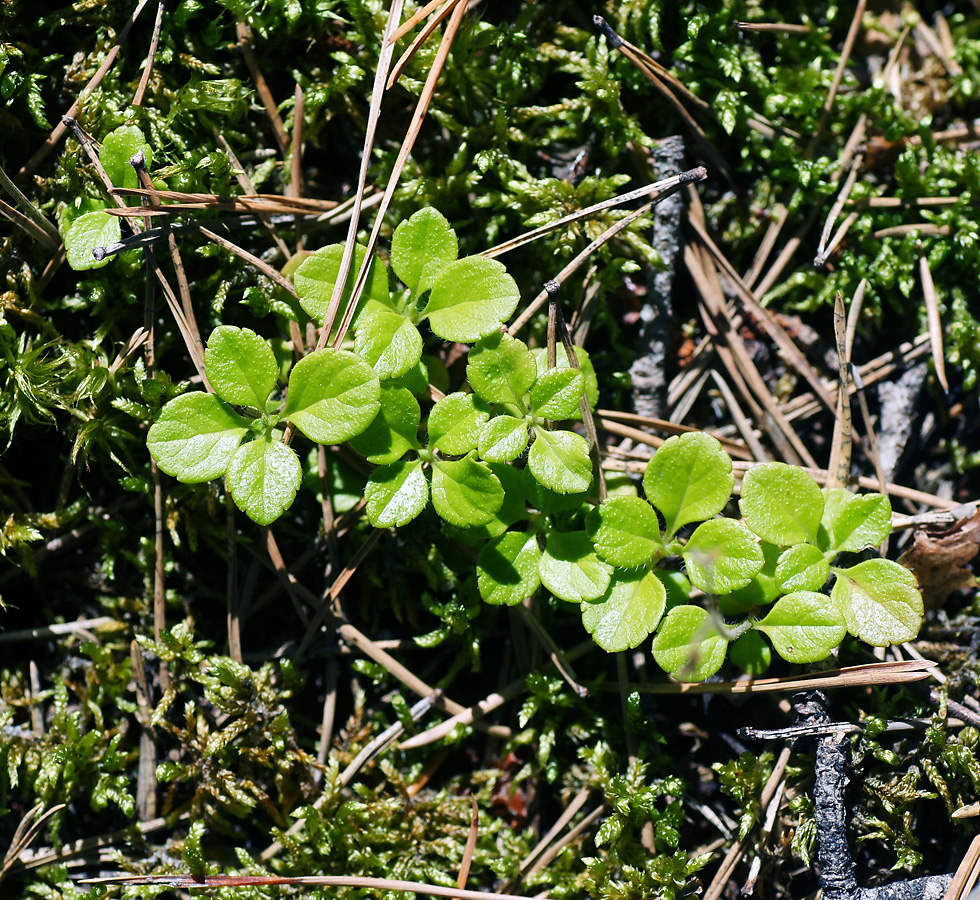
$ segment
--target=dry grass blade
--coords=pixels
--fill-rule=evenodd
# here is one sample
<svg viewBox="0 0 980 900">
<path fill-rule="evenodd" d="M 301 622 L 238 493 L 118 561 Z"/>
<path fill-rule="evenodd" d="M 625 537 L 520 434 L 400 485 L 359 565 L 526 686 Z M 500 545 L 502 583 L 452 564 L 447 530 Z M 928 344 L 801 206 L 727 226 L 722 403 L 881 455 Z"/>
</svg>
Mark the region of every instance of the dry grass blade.
<svg viewBox="0 0 980 900">
<path fill-rule="evenodd" d="M 937 378 L 945 393 L 949 394 L 949 387 L 945 371 L 943 334 L 937 295 L 927 257 L 923 255 L 919 260 L 920 277 L 927 314 L 931 350 Z"/>
<path fill-rule="evenodd" d="M 364 260 L 351 292 L 351 298 L 334 340 L 334 346 L 339 348 L 351 323 L 367 278 L 376 244 L 388 207 L 396 189 L 402 172 L 419 134 L 451 47 L 468 7 L 464 1 L 454 7 L 423 87 L 381 200 L 367 245 Z M 338 287 L 342 283 L 338 275 Z"/>
<path fill-rule="evenodd" d="M 162 190 L 156 191 L 132 188 L 112 188 L 110 193 L 115 196 L 150 197 L 158 202 L 148 208 L 154 213 L 170 214 L 181 211 L 194 212 L 203 209 L 215 209 L 225 211 L 247 213 L 316 215 L 338 209 L 338 202 L 296 197 L 289 197 L 272 194 L 252 193 L 242 196 L 235 196 Z M 172 205 L 160 205 L 159 200 L 169 201 Z"/>
<path fill-rule="evenodd" d="M 781 23 L 760 23 L 736 22 L 736 28 L 741 31 L 748 32 L 783 33 L 790 34 L 810 34 L 812 30 L 808 25 L 791 24 Z"/>
<path fill-rule="evenodd" d="M 814 266 L 820 268 L 824 266 L 827 258 L 833 250 L 831 243 L 835 246 L 842 238 L 835 236 L 834 242 L 830 242 L 831 234 L 834 225 L 848 200 L 849 196 L 854 185 L 864 157 L 859 154 L 853 161 L 847 178 L 827 217 L 819 240 L 817 252 L 814 259 Z"/>
<path fill-rule="evenodd" d="M 0 881 L 1 883 L 9 871 L 37 837 L 45 821 L 60 810 L 66 808 L 65 804 L 57 804 L 42 814 L 43 803 L 36 806 L 25 814 L 18 826 L 0 868 Z"/>
<path fill-rule="evenodd" d="M 472 800 L 472 807 L 470 828 L 457 879 L 457 888 L 465 889 L 471 867 L 479 832 L 479 814 L 475 796 Z"/>
<path fill-rule="evenodd" d="M 522 877 L 580 810 L 584 807 L 591 793 L 591 787 L 583 787 L 570 802 L 559 818 L 521 863 L 520 871 Z M 507 884 L 506 889 L 510 888 L 511 884 Z"/>
<path fill-rule="evenodd" d="M 414 39 L 394 65 L 385 88 L 390 90 L 397 82 L 404 70 L 420 48 L 442 22 L 462 0 L 444 0 L 444 4 Z"/>
<path fill-rule="evenodd" d="M 300 887 L 343 887 L 368 890 L 409 892 L 431 896 L 453 898 L 457 900 L 548 900 L 547 895 L 537 895 L 533 898 L 524 896 L 462 889 L 418 882 L 394 879 L 354 876 L 289 876 L 214 875 L 197 878 L 191 875 L 127 875 L 82 880 L 80 884 L 105 885 L 162 885 L 175 888 L 257 887 L 261 886 L 288 885 Z"/>
<path fill-rule="evenodd" d="M 831 443 L 831 454 L 827 469 L 828 473 L 826 485 L 829 489 L 841 486 L 846 487 L 849 480 L 850 473 L 853 439 L 849 393 L 850 371 L 846 330 L 846 320 L 842 293 L 838 291 L 835 299 L 834 324 L 839 375 L 839 390 L 833 435 Z"/>
<path fill-rule="evenodd" d="M 807 449 L 781 412 L 747 350 L 730 317 L 716 273 L 706 248 L 695 248 L 689 245 L 684 250 L 685 261 L 704 302 L 699 307 L 706 329 L 714 335 L 719 356 L 726 365 L 734 382 L 751 402 L 753 416 L 767 432 L 785 461 L 792 464 L 815 465 Z"/>
<path fill-rule="evenodd" d="M 866 0 L 858 0 L 841 53 L 836 71 L 824 105 L 821 120 L 816 131 L 806 154 L 807 158 L 811 158 L 813 152 L 821 137 L 829 119 L 843 75 L 851 55 L 861 24 L 866 5 Z"/>
<path fill-rule="evenodd" d="M 783 692 L 816 689 L 822 690 L 849 687 L 877 686 L 887 684 L 901 684 L 924 680 L 931 677 L 931 669 L 936 666 L 936 662 L 925 660 L 872 663 L 812 674 L 804 674 L 778 678 L 749 679 L 744 681 L 709 683 L 705 682 L 687 683 L 631 684 L 630 689 L 641 693 L 660 694 L 737 694 Z M 614 685 L 607 685 L 602 688 L 607 691 L 618 690 Z"/>
<path fill-rule="evenodd" d="M 969 847 L 963 857 L 944 896 L 943 900 L 959 900 L 969 894 L 980 875 L 980 835 L 973 838 Z"/>
<path fill-rule="evenodd" d="M 59 234 L 55 227 L 20 190 L 0 167 L 0 184 L 13 198 L 24 214 L 37 229 L 47 237 L 46 243 L 50 244 L 52 249 L 56 249 L 61 242 Z"/>
<path fill-rule="evenodd" d="M 317 341 L 316 350 L 325 347 L 335 322 L 343 293 L 347 283 L 353 258 L 357 232 L 365 197 L 368 167 L 370 163 L 385 85 L 394 50 L 390 37 L 395 31 L 404 5 L 403 0 L 393 0 L 383 36 L 383 43 L 373 86 L 362 151 L 357 188 L 353 202 L 352 211 L 340 267 L 322 327 Z M 356 298 L 352 297 L 350 306 L 356 306 Z M 369 262 L 372 253 L 368 252 L 365 263 Z"/>
<path fill-rule="evenodd" d="M 692 214 L 689 220 L 696 233 L 715 261 L 732 282 L 740 299 L 748 312 L 752 315 L 798 373 L 805 379 L 817 396 L 824 400 L 830 410 L 834 410 L 832 401 L 828 396 L 824 384 L 806 358 L 769 310 L 763 307 L 757 298 L 746 286 L 731 264 L 708 234 L 703 223 L 703 213 L 696 195 L 692 195 Z M 695 215 L 695 205 L 699 214 Z"/>
<path fill-rule="evenodd" d="M 387 43 L 394 44 L 399 40 L 420 22 L 426 18 L 432 11 L 443 4 L 450 2 L 450 0 L 430 0 L 430 1 L 397 28 L 397 29 L 391 36 L 387 38 Z"/>
<path fill-rule="evenodd" d="M 704 181 L 707 177 L 707 170 L 703 167 L 697 167 L 596 204 L 568 215 L 511 239 L 482 252 L 478 255 L 493 258 L 517 248 L 584 218 L 589 217 L 599 212 L 654 194 L 654 200 L 660 199 L 660 194 L 669 191 L 674 192 L 681 186 L 694 182 Z"/>
<path fill-rule="evenodd" d="M 648 429 L 655 429 L 670 435 L 677 435 L 692 432 L 699 432 L 705 430 L 637 414 L 599 408 L 594 413 L 597 426 L 622 436 L 633 438 L 634 434 L 644 435 L 643 442 L 656 447 L 663 443 L 663 439 L 658 438 L 637 427 L 620 426 L 620 422 L 629 423 Z M 739 458 L 752 459 L 760 458 L 749 453 L 745 446 L 724 436 L 715 435 L 727 452 Z M 620 433 L 618 427 L 627 427 L 630 434 Z"/>
<path fill-rule="evenodd" d="M 50 251 L 57 251 L 60 245 L 51 234 L 32 219 L 4 201 L 0 200 L 0 214 L 2 214 L 26 233 L 34 240 L 42 244 Z"/>
<path fill-rule="evenodd" d="M 763 446 L 758 438 L 756 431 L 752 423 L 743 411 L 728 383 L 722 377 L 720 373 L 712 369 L 709 374 L 722 396 L 729 412 L 736 427 L 743 438 L 753 459 L 764 461 L 770 460 L 770 455 Z M 741 455 L 728 450 L 729 455 L 741 458 Z"/>
<path fill-rule="evenodd" d="M 916 233 L 924 235 L 946 236 L 950 234 L 950 225 L 938 225 L 931 223 L 911 223 L 902 225 L 883 228 L 872 232 L 872 237 L 876 239 L 891 237 L 902 237 L 909 234 Z"/>
</svg>

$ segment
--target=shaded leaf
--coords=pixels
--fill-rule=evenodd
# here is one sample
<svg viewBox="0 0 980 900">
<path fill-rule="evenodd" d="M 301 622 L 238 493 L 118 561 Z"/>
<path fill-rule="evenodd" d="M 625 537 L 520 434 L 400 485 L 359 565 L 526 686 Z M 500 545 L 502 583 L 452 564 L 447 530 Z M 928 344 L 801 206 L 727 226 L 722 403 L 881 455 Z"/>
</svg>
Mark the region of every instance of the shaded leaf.
<svg viewBox="0 0 980 900">
<path fill-rule="evenodd" d="M 651 572 L 616 573 L 607 593 L 600 602 L 582 604 L 583 625 L 600 647 L 608 652 L 618 652 L 639 646 L 656 628 L 664 612 L 666 600 L 666 593 L 663 583 Z"/>
</svg>

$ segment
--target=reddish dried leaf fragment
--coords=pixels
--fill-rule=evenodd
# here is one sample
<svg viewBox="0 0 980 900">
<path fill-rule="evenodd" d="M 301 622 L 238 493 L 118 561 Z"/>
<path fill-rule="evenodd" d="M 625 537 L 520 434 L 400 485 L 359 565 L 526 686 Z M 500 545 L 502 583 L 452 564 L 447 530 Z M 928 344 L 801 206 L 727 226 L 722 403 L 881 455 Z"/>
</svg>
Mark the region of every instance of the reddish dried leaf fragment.
<svg viewBox="0 0 980 900">
<path fill-rule="evenodd" d="M 917 530 L 914 534 L 913 545 L 897 560 L 915 574 L 922 592 L 926 609 L 935 609 L 942 606 L 950 594 L 957 590 L 973 588 L 978 584 L 976 577 L 966 566 L 975 558 L 980 550 L 980 509 L 969 518 L 961 520 L 950 528 L 940 531 Z"/>
</svg>

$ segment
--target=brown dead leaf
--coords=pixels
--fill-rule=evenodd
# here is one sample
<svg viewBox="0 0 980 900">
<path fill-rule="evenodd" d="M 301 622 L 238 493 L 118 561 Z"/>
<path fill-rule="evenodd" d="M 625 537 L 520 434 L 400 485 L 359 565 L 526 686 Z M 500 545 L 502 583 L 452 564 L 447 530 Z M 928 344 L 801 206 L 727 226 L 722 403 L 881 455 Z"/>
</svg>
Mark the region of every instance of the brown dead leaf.
<svg viewBox="0 0 980 900">
<path fill-rule="evenodd" d="M 978 582 L 974 574 L 966 567 L 977 555 L 980 550 L 980 509 L 969 518 L 961 520 L 951 527 L 941 531 L 915 530 L 912 547 L 897 560 L 914 573 L 919 583 L 926 609 L 936 609 L 942 606 L 950 594 L 957 590 L 966 589 L 977 586 Z"/>
</svg>

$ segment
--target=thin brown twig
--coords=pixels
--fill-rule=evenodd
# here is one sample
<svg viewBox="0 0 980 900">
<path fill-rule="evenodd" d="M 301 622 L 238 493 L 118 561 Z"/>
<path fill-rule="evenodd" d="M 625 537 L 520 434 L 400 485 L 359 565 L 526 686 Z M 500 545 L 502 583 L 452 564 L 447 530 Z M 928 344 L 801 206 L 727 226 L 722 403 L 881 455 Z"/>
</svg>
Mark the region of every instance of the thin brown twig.
<svg viewBox="0 0 980 900">
<path fill-rule="evenodd" d="M 277 105 L 261 70 L 252 43 L 251 30 L 245 21 L 239 21 L 236 26 L 236 31 L 241 52 L 254 81 L 273 130 L 274 137 L 284 161 L 288 153 L 289 139 L 283 123 L 278 111 Z"/>
<path fill-rule="evenodd" d="M 152 72 L 161 32 L 165 3 L 160 0 L 155 18 L 152 36 L 141 78 L 132 102 L 133 107 L 140 107 Z"/>
</svg>

